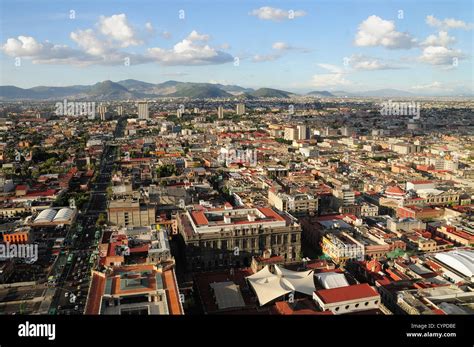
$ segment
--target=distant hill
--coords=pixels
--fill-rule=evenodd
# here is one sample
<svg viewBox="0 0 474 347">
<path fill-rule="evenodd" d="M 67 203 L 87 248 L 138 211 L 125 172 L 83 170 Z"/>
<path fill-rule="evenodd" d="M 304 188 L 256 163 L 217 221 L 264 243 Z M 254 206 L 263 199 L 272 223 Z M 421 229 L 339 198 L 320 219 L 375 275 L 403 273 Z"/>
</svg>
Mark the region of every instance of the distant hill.
<svg viewBox="0 0 474 347">
<path fill-rule="evenodd" d="M 295 94 L 281 90 L 269 88 L 261 88 L 259 89 L 258 89 L 253 92 L 249 93 L 251 96 L 265 98 L 288 98 Z"/>
<path fill-rule="evenodd" d="M 339 97 L 413 97 L 418 95 L 413 93 L 395 89 L 380 89 L 378 90 L 365 91 L 357 92 L 335 91 L 331 92 L 334 96 Z"/>
<path fill-rule="evenodd" d="M 140 92 L 143 93 L 147 93 L 156 86 L 155 85 L 155 84 L 150 83 L 132 79 L 122 80 L 116 83 L 123 87 L 124 87 L 130 91 Z"/>
<path fill-rule="evenodd" d="M 190 85 L 180 86 L 176 92 L 166 95 L 172 97 L 178 97 L 199 98 L 223 98 L 232 97 L 232 94 L 228 93 L 225 91 L 211 84 L 192 84 Z"/>
<path fill-rule="evenodd" d="M 140 97 L 139 93 L 130 92 L 127 88 L 117 83 L 110 81 L 106 81 L 97 83 L 90 88 L 87 92 L 87 97 L 103 100 L 112 99 L 110 100 L 127 99 Z"/>
<path fill-rule="evenodd" d="M 10 86 L 0 86 L 0 97 L 3 99 L 33 99 L 37 98 L 37 93 L 34 91 L 29 89 L 25 89 L 8 85 Z"/>
<path fill-rule="evenodd" d="M 331 92 L 327 91 L 312 91 L 306 94 L 309 96 L 324 97 L 334 97 L 334 96 Z"/>
<path fill-rule="evenodd" d="M 20 88 L 13 86 L 0 86 L 0 100 L 13 100 L 17 99 L 40 100 L 45 100 L 55 98 L 59 98 L 74 97 L 86 91 L 88 87 L 86 86 L 55 87 L 40 86 L 27 89 Z"/>
<path fill-rule="evenodd" d="M 261 98 L 288 98 L 297 97 L 298 94 L 282 90 L 270 88 L 261 88 L 256 90 L 235 85 L 228 85 L 208 83 L 181 82 L 171 80 L 156 84 L 132 79 L 128 79 L 116 82 L 108 81 L 99 82 L 93 85 L 77 85 L 61 87 L 40 86 L 26 89 L 10 85 L 6 86 L 0 86 L 0 100 L 56 100 L 66 98 L 72 100 L 83 100 L 92 99 L 101 101 L 106 100 L 159 98 L 163 97 L 208 98 L 228 98 L 242 100 L 249 100 Z M 317 98 L 332 97 L 348 97 L 352 98 L 363 97 L 378 97 L 382 98 L 401 97 L 430 96 L 426 93 L 418 94 L 400 90 L 390 88 L 367 91 L 350 92 L 344 91 L 330 91 L 324 90 L 308 92 L 305 96 L 312 96 Z M 472 96 L 472 93 L 457 89 L 453 96 Z M 443 96 L 439 93 L 434 96 Z"/>
<path fill-rule="evenodd" d="M 375 97 L 412 97 L 416 95 L 413 93 L 408 92 L 394 89 L 378 89 L 380 90 L 367 91 L 355 94 L 362 96 Z"/>
</svg>

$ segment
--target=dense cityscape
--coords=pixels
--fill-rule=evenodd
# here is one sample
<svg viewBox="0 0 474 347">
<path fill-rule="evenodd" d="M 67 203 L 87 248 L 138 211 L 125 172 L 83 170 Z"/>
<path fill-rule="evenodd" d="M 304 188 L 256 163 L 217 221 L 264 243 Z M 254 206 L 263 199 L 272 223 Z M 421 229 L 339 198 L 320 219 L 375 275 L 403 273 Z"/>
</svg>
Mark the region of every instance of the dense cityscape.
<svg viewBox="0 0 474 347">
<path fill-rule="evenodd" d="M 474 238 L 473 195 L 474 184 L 473 101 L 420 99 L 412 102 L 422 104 L 420 117 L 381 115 L 383 99 L 294 97 L 290 99 L 255 97 L 251 100 L 174 98 L 167 100 L 101 102 L 90 115 L 57 116 L 58 103 L 44 102 L 3 102 L 1 122 L 2 198 L 0 211 L 3 242 L 37 247 L 23 259 L 4 259 L 1 263 L 1 309 L 4 314 L 199 314 L 208 313 L 311 314 L 472 314 L 474 302 L 472 264 Z M 104 82 L 111 89 L 116 83 Z M 76 107 L 80 102 L 66 102 Z"/>
<path fill-rule="evenodd" d="M 474 309 L 474 31 L 474 4 L 468 0 L 374 1 L 231 1 L 69 0 L 3 0 L 0 5 L 0 338 L 0 347 L 103 343 L 124 345 L 127 337 L 136 344 L 168 335 L 184 344 L 237 339 L 252 341 L 248 329 L 270 344 L 268 337 L 310 334 L 318 341 L 370 344 L 435 344 L 472 346 Z"/>
</svg>

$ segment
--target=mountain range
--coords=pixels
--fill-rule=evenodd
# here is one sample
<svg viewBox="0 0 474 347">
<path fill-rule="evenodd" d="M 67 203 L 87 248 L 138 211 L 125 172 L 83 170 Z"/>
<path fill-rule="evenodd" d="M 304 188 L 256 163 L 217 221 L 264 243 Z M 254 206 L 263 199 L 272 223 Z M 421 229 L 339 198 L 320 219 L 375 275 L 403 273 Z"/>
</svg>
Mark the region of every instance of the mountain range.
<svg viewBox="0 0 474 347">
<path fill-rule="evenodd" d="M 417 94 L 395 89 L 383 89 L 361 92 L 334 91 L 330 92 L 325 90 L 319 91 L 314 91 L 304 94 L 299 94 L 277 89 L 267 88 L 254 89 L 246 88 L 236 85 L 225 85 L 221 84 L 168 81 L 156 84 L 130 79 L 114 82 L 109 80 L 90 85 L 77 85 L 61 87 L 55 87 L 41 86 L 25 89 L 14 86 L 0 86 L 0 100 L 56 100 L 60 98 L 66 98 L 74 100 L 125 100 L 169 97 L 198 99 L 211 98 L 232 98 L 245 99 L 268 98 L 289 98 L 305 96 L 319 98 L 344 97 L 415 97 Z"/>
</svg>

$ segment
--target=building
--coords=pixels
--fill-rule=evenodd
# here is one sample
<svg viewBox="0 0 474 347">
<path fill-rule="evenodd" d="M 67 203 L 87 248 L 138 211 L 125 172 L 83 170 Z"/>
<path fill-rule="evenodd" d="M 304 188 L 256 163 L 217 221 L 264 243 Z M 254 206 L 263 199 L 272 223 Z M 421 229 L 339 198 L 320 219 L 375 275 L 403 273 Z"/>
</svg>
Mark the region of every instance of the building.
<svg viewBox="0 0 474 347">
<path fill-rule="evenodd" d="M 292 141 L 300 139 L 299 138 L 298 130 L 294 127 L 286 127 L 284 131 L 284 139 L 288 141 Z"/>
<path fill-rule="evenodd" d="M 443 213 L 443 210 L 438 208 L 434 208 L 427 206 L 423 207 L 415 206 L 404 206 L 402 207 L 398 207 L 396 211 L 396 216 L 399 218 L 423 219 L 432 219 L 440 217 Z"/>
<path fill-rule="evenodd" d="M 422 152 L 421 151 L 421 146 L 408 143 L 396 143 L 398 144 L 394 144 L 391 146 L 391 150 L 399 154 L 405 155 Z"/>
<path fill-rule="evenodd" d="M 297 125 L 298 137 L 299 140 L 307 140 L 309 137 L 309 128 L 305 125 Z"/>
<path fill-rule="evenodd" d="M 380 306 L 380 296 L 368 283 L 359 284 L 328 289 L 316 290 L 313 295 L 313 299 L 318 307 L 323 311 L 329 310 L 334 314 L 345 314 L 363 311 L 374 310 L 378 310 Z"/>
<path fill-rule="evenodd" d="M 436 229 L 435 234 L 445 239 L 453 242 L 459 245 L 468 246 L 474 246 L 474 234 L 472 231 L 464 230 L 455 226 L 445 225 L 446 226 L 441 226 Z"/>
<path fill-rule="evenodd" d="M 408 190 L 412 190 L 417 191 L 423 189 L 435 189 L 435 184 L 433 181 L 425 180 L 414 180 L 410 181 L 407 181 L 406 184 L 406 189 Z"/>
<path fill-rule="evenodd" d="M 118 226 L 148 226 L 155 223 L 155 206 L 146 203 L 137 198 L 126 197 L 122 198 L 119 198 L 109 201 L 107 210 L 108 220 L 111 223 Z"/>
<path fill-rule="evenodd" d="M 355 204 L 355 192 L 347 185 L 342 185 L 342 186 L 333 190 L 333 194 L 336 199 L 336 203 L 337 207 L 346 206 L 350 206 Z"/>
<path fill-rule="evenodd" d="M 350 127 L 345 126 L 340 129 L 342 137 L 343 136 L 348 137 L 352 136 L 353 133 L 353 129 Z"/>
<path fill-rule="evenodd" d="M 221 105 L 220 107 L 219 105 L 217 113 L 218 117 L 218 119 L 223 119 L 224 117 L 224 109 Z"/>
<path fill-rule="evenodd" d="M 322 249 L 324 253 L 330 257 L 335 263 L 340 264 L 345 264 L 349 260 L 356 260 L 360 261 L 364 260 L 365 252 L 364 245 L 351 236 L 345 232 L 341 232 L 337 233 L 329 233 L 323 236 L 322 243 Z"/>
<path fill-rule="evenodd" d="M 118 105 L 120 106 L 117 106 L 117 110 L 116 111 L 118 116 L 122 116 L 123 114 L 124 109 L 122 105 Z"/>
<path fill-rule="evenodd" d="M 438 271 L 440 271 L 444 277 L 454 283 L 465 283 L 472 284 L 474 280 L 474 249 L 455 249 L 449 251 L 437 253 L 430 257 L 431 262 L 435 264 Z"/>
<path fill-rule="evenodd" d="M 360 216 L 363 217 L 370 217 L 377 216 L 379 213 L 379 207 L 376 205 L 368 203 L 362 203 L 360 207 Z"/>
<path fill-rule="evenodd" d="M 273 190 L 269 188 L 268 199 L 269 204 L 273 206 L 282 211 L 288 212 L 297 215 L 307 215 L 305 214 L 313 215 L 317 213 L 318 209 L 318 198 L 312 195 L 308 194 L 292 194 L 278 193 Z"/>
<path fill-rule="evenodd" d="M 63 224 L 69 225 L 73 223 L 77 214 L 77 209 L 73 209 L 66 207 L 61 208 L 48 208 L 41 211 L 33 220 L 29 225 L 33 227 L 55 226 Z"/>
<path fill-rule="evenodd" d="M 139 265 L 132 265 L 113 268 L 109 274 L 93 271 L 90 289 L 85 308 L 85 314 L 122 315 L 152 315 L 156 314 L 165 315 L 180 315 L 184 313 L 180 299 L 178 287 L 173 269 L 164 269 L 160 266 L 156 266 L 149 264 L 143 264 Z"/>
<path fill-rule="evenodd" d="M 279 214 L 270 208 L 262 207 L 240 208 L 233 208 L 229 203 L 223 208 L 205 208 L 201 206 L 197 209 L 178 214 L 178 229 L 184 240 L 184 243 L 188 269 L 193 270 L 215 269 L 216 268 L 249 266 L 253 256 L 259 256 L 268 250 L 273 255 L 282 256 L 285 262 L 295 261 L 300 258 L 301 246 L 301 227 L 294 218 L 285 213 Z"/>
<path fill-rule="evenodd" d="M 138 105 L 138 118 L 141 119 L 149 119 L 149 111 L 148 102 L 139 102 Z"/>
<path fill-rule="evenodd" d="M 241 115 L 245 114 L 245 104 L 241 103 L 238 103 L 236 106 L 236 113 L 237 115 Z"/>
<path fill-rule="evenodd" d="M 99 105 L 97 109 L 98 109 L 98 113 L 100 117 L 101 120 L 104 121 L 106 120 L 107 108 L 107 106 L 103 105 Z"/>
<path fill-rule="evenodd" d="M 400 230 L 406 232 L 412 231 L 416 229 L 421 230 L 427 229 L 426 228 L 426 223 L 425 223 L 420 220 L 411 218 L 397 219 L 391 218 L 387 220 L 387 229 L 388 229 L 393 232 L 400 231 Z"/>
</svg>

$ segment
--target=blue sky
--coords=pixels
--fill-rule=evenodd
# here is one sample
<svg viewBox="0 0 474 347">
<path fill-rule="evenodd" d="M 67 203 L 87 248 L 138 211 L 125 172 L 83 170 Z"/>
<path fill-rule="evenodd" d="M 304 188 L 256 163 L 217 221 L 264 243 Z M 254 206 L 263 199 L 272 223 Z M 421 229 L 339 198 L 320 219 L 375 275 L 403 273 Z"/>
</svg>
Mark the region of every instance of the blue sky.
<svg viewBox="0 0 474 347">
<path fill-rule="evenodd" d="M 130 78 L 156 83 L 168 80 L 236 84 L 248 87 L 272 87 L 295 91 L 324 90 L 366 90 L 382 88 L 393 88 L 422 93 L 448 94 L 473 90 L 473 50 L 474 20 L 472 1 L 263 1 L 117 1 L 32 1 L 1 0 L 0 84 L 21 86 L 90 84 L 109 79 L 115 81 Z"/>
</svg>

